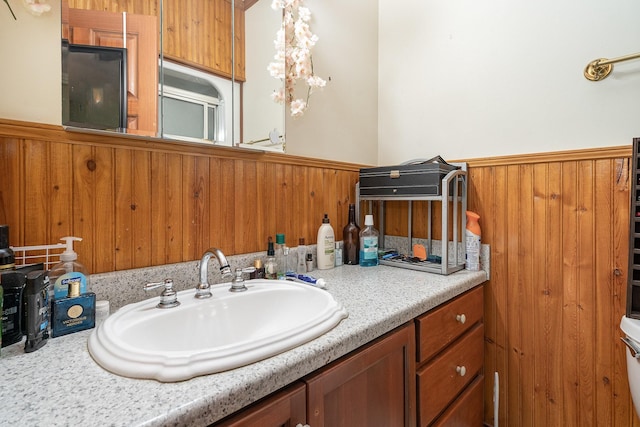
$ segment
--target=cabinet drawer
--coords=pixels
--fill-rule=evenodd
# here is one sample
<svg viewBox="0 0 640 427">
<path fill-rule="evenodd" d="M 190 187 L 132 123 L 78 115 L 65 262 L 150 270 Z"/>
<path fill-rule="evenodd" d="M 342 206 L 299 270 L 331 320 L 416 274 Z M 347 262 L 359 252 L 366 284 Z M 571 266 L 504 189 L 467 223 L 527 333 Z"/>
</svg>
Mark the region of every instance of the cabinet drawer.
<svg viewBox="0 0 640 427">
<path fill-rule="evenodd" d="M 483 324 L 478 324 L 448 349 L 417 372 L 417 393 L 419 410 L 418 415 L 419 426 L 426 426 L 436 418 L 461 392 L 476 376 L 480 371 L 483 365 Z"/>
<path fill-rule="evenodd" d="M 418 363 L 428 360 L 447 346 L 482 319 L 483 313 L 483 287 L 479 286 L 448 303 L 427 313 L 416 319 L 417 331 L 417 359 Z"/>
<path fill-rule="evenodd" d="M 483 375 L 479 375 L 476 379 L 451 406 L 436 422 L 433 427 L 474 427 L 481 426 L 484 415 L 483 389 L 484 379 Z"/>
</svg>

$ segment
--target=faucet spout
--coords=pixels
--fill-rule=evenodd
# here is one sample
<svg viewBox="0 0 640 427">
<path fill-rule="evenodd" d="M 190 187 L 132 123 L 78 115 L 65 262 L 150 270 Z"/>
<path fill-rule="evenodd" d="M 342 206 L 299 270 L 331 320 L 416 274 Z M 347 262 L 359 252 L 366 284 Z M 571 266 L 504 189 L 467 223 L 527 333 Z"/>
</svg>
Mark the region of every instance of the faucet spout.
<svg viewBox="0 0 640 427">
<path fill-rule="evenodd" d="M 208 264 L 211 257 L 215 256 L 219 262 L 221 274 L 223 278 L 228 278 L 232 276 L 232 273 L 228 262 L 224 254 L 220 249 L 212 247 L 206 250 L 201 259 L 199 267 L 199 274 L 200 276 L 199 283 L 196 288 L 196 292 L 195 297 L 200 299 L 204 298 L 208 298 L 212 296 L 210 289 L 210 285 L 208 281 Z"/>
</svg>

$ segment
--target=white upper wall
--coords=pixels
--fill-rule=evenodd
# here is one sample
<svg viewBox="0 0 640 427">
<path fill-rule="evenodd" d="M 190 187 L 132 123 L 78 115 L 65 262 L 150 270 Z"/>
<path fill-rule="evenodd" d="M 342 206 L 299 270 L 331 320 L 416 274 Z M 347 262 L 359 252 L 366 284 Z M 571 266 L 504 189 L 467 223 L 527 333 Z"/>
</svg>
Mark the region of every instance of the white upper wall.
<svg viewBox="0 0 640 427">
<path fill-rule="evenodd" d="M 313 15 L 311 29 L 321 38 L 313 51 L 316 73 L 331 80 L 325 89 L 312 95 L 310 108 L 300 120 L 287 117 L 287 153 L 369 164 L 394 164 L 410 159 L 440 154 L 447 159 L 483 157 L 631 144 L 631 139 L 640 135 L 640 60 L 616 64 L 613 74 L 601 82 L 588 82 L 581 73 L 588 62 L 599 57 L 616 57 L 640 51 L 640 28 L 635 21 L 640 14 L 640 3 L 634 0 L 578 1 L 559 0 L 479 2 L 475 1 L 393 0 L 305 0 Z M 52 12 L 39 17 L 31 16 L 18 0 L 10 2 L 19 18 L 14 22 L 5 4 L 0 1 L 0 117 L 51 124 L 61 124 L 60 0 L 51 0 Z"/>
<path fill-rule="evenodd" d="M 590 61 L 601 57 L 612 58 L 640 51 L 640 3 L 636 0 L 585 0 L 491 1 L 379 0 L 379 164 L 395 164 L 409 159 L 441 155 L 446 159 L 456 159 L 622 145 L 630 144 L 633 137 L 640 136 L 640 60 L 615 65 L 613 73 L 604 81 L 592 82 L 583 78 L 583 70 Z"/>
<path fill-rule="evenodd" d="M 17 17 L 15 21 L 4 2 L 0 2 L 0 58 L 2 58 L 0 68 L 0 117 L 10 119 L 60 125 L 62 120 L 61 75 L 61 27 L 60 0 L 52 0 L 48 2 L 52 7 L 51 11 L 40 16 L 31 15 L 19 0 L 8 1 Z"/>
</svg>

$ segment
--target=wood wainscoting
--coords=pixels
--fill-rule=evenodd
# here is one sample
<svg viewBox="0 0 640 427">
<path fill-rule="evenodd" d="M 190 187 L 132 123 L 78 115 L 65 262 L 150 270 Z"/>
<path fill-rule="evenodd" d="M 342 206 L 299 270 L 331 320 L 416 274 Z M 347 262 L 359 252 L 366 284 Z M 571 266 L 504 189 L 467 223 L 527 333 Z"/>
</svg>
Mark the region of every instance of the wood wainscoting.
<svg viewBox="0 0 640 427">
<path fill-rule="evenodd" d="M 493 423 L 493 371 L 500 373 L 500 426 L 640 426 L 633 409 L 627 383 L 624 346 L 620 342 L 619 318 L 625 313 L 629 216 L 629 169 L 631 143 L 626 147 L 487 159 L 468 159 L 470 175 L 469 208 L 481 214 L 482 241 L 491 245 L 491 279 L 485 286 L 485 421 Z M 324 211 L 328 213 L 337 235 L 345 224 L 360 166 L 291 156 L 126 138 L 66 132 L 60 128 L 0 120 L 0 223 L 10 224 L 12 245 L 55 243 L 61 236 L 76 235 L 85 239 L 76 248 L 91 273 L 199 259 L 206 247 L 219 246 L 229 255 L 265 250 L 267 236 L 283 231 L 292 246 L 300 236 L 313 244 Z M 406 215 L 393 213 L 404 208 L 388 204 L 386 231 L 406 234 Z M 424 233 L 414 212 L 414 236 Z"/>
<path fill-rule="evenodd" d="M 629 228 L 631 140 L 629 146 L 625 147 L 486 159 L 469 160 L 469 209 L 480 213 L 483 243 L 491 245 L 491 280 L 485 284 L 485 420 L 493 425 L 493 374 L 496 370 L 500 376 L 499 426 L 640 426 L 640 422 L 635 416 L 628 388 L 624 347 L 619 338 L 622 334 L 619 328 L 621 316 L 625 314 Z M 388 204 L 386 217 L 392 220 L 385 226 L 390 234 L 407 235 L 405 207 Z M 414 202 L 414 235 L 424 237 L 425 224 L 415 212 L 423 208 Z"/>
<path fill-rule="evenodd" d="M 3 173 L 0 183 L 0 223 L 10 224 L 11 244 L 15 246 L 57 243 L 61 237 L 71 235 L 84 238 L 76 244 L 80 260 L 93 273 L 165 264 L 199 259 L 208 247 L 220 247 L 227 255 L 266 251 L 267 237 L 284 232 L 289 246 L 297 246 L 300 236 L 309 244 L 315 244 L 317 231 L 325 212 L 339 234 L 348 220 L 348 204 L 353 202 L 359 166 L 345 163 L 320 161 L 293 156 L 257 152 L 246 150 L 162 142 L 103 135 L 66 132 L 56 127 L 25 125 L 0 120 L 0 169 Z"/>
</svg>

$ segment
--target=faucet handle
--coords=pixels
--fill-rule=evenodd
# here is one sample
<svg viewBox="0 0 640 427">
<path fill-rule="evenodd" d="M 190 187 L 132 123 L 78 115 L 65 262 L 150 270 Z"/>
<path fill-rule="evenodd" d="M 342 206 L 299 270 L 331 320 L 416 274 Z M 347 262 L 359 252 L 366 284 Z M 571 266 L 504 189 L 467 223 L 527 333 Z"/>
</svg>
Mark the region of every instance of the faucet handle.
<svg viewBox="0 0 640 427">
<path fill-rule="evenodd" d="M 248 290 L 244 284 L 244 279 L 243 275 L 246 273 L 251 273 L 255 271 L 255 267 L 238 268 L 239 267 L 235 269 L 235 275 L 231 282 L 231 286 L 229 290 L 231 292 L 240 292 Z"/>
<path fill-rule="evenodd" d="M 173 279 L 166 279 L 161 282 L 153 282 L 145 284 L 143 288 L 146 291 L 152 290 L 160 287 L 164 286 L 164 289 L 160 296 L 160 301 L 156 307 L 159 308 L 169 308 L 176 307 L 180 305 L 180 303 L 177 299 L 177 294 L 173 288 Z"/>
<path fill-rule="evenodd" d="M 233 274 L 229 265 L 227 264 L 220 267 L 221 276 L 223 279 L 226 278 L 231 277 Z"/>
</svg>

